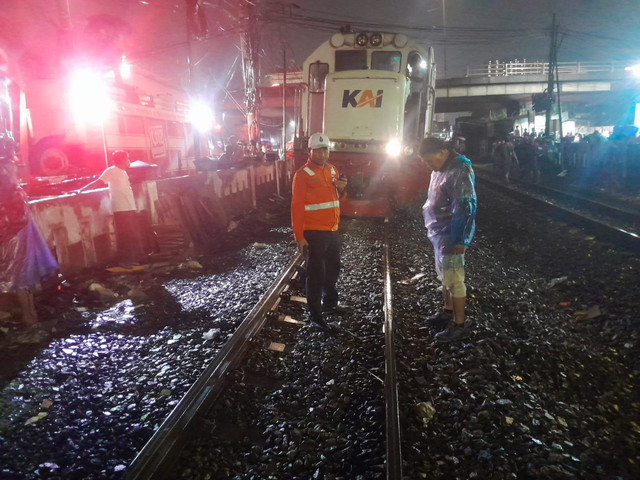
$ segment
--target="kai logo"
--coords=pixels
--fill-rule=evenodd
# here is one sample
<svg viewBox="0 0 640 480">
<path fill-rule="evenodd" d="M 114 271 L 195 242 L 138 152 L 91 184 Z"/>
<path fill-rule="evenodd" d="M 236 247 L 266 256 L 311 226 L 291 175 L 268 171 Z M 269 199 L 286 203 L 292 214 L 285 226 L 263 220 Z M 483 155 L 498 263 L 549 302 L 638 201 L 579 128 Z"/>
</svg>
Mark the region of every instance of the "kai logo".
<svg viewBox="0 0 640 480">
<path fill-rule="evenodd" d="M 342 108 L 346 108 L 350 106 L 359 108 L 364 107 L 379 108 L 382 106 L 383 90 L 378 90 L 376 95 L 374 97 L 372 90 L 352 90 L 354 91 L 344 90 L 343 95 Z"/>
</svg>

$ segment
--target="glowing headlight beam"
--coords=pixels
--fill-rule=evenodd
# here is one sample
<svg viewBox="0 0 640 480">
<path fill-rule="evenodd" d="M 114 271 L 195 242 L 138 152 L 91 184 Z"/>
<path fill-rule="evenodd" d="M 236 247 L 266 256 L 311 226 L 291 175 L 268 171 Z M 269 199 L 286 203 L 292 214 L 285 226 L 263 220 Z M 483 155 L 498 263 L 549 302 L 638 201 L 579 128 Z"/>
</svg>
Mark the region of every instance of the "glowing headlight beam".
<svg viewBox="0 0 640 480">
<path fill-rule="evenodd" d="M 206 102 L 200 99 L 192 99 L 190 109 L 189 116 L 191 124 L 200 132 L 206 132 L 213 128 L 215 122 L 213 112 Z"/>
<path fill-rule="evenodd" d="M 630 71 L 633 76 L 637 78 L 640 78 L 640 64 L 636 64 L 636 65 L 624 67 L 626 71 Z"/>
<path fill-rule="evenodd" d="M 70 105 L 75 121 L 80 124 L 102 125 L 107 119 L 114 107 L 112 99 L 110 98 L 108 86 L 103 76 L 98 72 L 88 69 L 82 69 L 74 72 L 71 77 L 69 96 Z"/>
<path fill-rule="evenodd" d="M 391 157 L 398 157 L 402 151 L 402 146 L 400 142 L 396 139 L 394 139 L 389 141 L 386 145 L 385 149 L 387 154 Z"/>
<path fill-rule="evenodd" d="M 132 68 L 131 64 L 127 62 L 126 58 L 123 54 L 121 61 L 120 68 L 119 66 L 120 76 L 124 79 L 129 79 L 131 76 L 132 72 Z"/>
</svg>

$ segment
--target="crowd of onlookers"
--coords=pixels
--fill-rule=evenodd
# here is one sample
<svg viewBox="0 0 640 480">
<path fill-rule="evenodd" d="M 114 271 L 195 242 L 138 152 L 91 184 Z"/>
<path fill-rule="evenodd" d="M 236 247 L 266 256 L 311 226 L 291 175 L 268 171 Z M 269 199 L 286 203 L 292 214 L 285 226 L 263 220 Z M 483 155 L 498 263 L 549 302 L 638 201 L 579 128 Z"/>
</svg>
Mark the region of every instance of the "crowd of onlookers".
<svg viewBox="0 0 640 480">
<path fill-rule="evenodd" d="M 490 160 L 506 182 L 519 181 L 538 183 L 550 177 L 565 177 L 584 186 L 593 187 L 612 193 L 632 192 L 636 193 L 640 191 L 640 139 L 637 127 L 629 126 L 615 129 L 608 138 L 597 131 L 586 135 L 578 134 L 568 134 L 558 140 L 552 137 L 539 135 L 535 132 L 529 132 L 525 129 L 521 134 L 518 128 L 509 135 L 495 140 L 490 148 Z"/>
</svg>

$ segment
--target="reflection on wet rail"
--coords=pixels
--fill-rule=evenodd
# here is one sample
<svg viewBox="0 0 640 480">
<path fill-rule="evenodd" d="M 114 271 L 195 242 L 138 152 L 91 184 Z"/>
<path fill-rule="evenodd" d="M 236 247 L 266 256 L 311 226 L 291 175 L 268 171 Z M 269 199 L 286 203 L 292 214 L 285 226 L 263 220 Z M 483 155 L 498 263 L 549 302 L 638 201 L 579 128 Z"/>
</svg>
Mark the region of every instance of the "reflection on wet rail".
<svg viewBox="0 0 640 480">
<path fill-rule="evenodd" d="M 399 412 L 396 370 L 395 335 L 395 329 L 392 300 L 391 265 L 391 254 L 389 245 L 388 224 L 388 219 L 386 223 L 384 247 L 384 287 L 385 335 L 385 387 L 386 409 L 386 430 L 387 480 L 400 480 L 402 476 L 402 466 Z"/>
<path fill-rule="evenodd" d="M 599 236 L 603 239 L 635 252 L 640 252 L 640 233 L 633 230 L 638 218 L 638 214 L 586 199 L 544 187 L 529 185 L 522 188 L 506 184 L 481 174 L 476 177 L 482 184 L 491 185 L 492 189 L 532 204 L 537 208 L 544 210 L 553 215 L 563 218 L 572 223 L 583 226 Z"/>
<path fill-rule="evenodd" d="M 156 432 L 134 459 L 128 470 L 127 479 L 154 479 L 163 478 L 170 471 L 168 467 L 176 460 L 177 454 L 184 444 L 187 431 L 198 414 L 206 411 L 223 391 L 225 378 L 242 360 L 252 338 L 256 336 L 267 321 L 267 313 L 277 307 L 280 297 L 302 261 L 302 257 L 299 253 L 290 262 L 261 299 L 248 314 L 231 338 L 192 386 Z"/>
</svg>

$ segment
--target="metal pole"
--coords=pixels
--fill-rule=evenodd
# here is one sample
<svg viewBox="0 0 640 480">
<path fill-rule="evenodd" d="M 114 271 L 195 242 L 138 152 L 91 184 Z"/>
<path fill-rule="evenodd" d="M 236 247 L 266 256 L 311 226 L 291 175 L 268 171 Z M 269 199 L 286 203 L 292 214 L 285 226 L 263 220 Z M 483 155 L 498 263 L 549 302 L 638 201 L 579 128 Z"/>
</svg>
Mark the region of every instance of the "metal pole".
<svg viewBox="0 0 640 480">
<path fill-rule="evenodd" d="M 283 79 L 282 102 L 282 150 L 283 160 L 286 156 L 286 130 L 287 126 L 286 121 L 286 98 L 287 76 L 286 53 L 286 47 L 283 46 Z"/>
<path fill-rule="evenodd" d="M 194 95 L 194 73 L 192 59 L 192 45 L 191 41 L 193 33 L 189 16 L 190 13 L 188 7 L 186 10 L 186 19 L 187 45 L 188 49 L 187 56 L 187 61 L 189 77 L 189 91 L 192 98 Z M 193 140 L 194 154 L 194 161 L 197 160 L 200 150 L 199 134 L 195 126 L 192 123 L 191 127 Z M 188 167 L 188 157 L 187 159 L 187 169 Z"/>
<path fill-rule="evenodd" d="M 555 73 L 557 88 L 557 104 L 559 127 L 560 139 L 564 138 L 563 137 L 562 113 L 561 101 L 560 96 L 560 85 L 558 69 L 557 56 L 557 49 L 555 53 L 556 54 L 555 63 Z"/>
<path fill-rule="evenodd" d="M 446 13 L 445 0 L 442 0 L 442 15 L 444 34 L 444 38 L 445 40 L 443 48 L 443 57 L 444 75 L 446 79 L 447 73 L 447 58 L 446 51 L 447 53 L 446 42 L 447 44 L 446 37 L 447 37 L 446 30 Z"/>
<path fill-rule="evenodd" d="M 109 168 L 108 153 L 104 126 L 104 122 L 105 121 L 101 122 L 101 133 L 102 137 L 104 154 L 105 162 L 105 168 Z"/>
<path fill-rule="evenodd" d="M 555 33 L 556 29 L 555 22 L 555 14 L 554 12 L 553 17 L 551 35 L 551 41 L 549 59 L 548 81 L 547 94 L 551 99 L 553 95 L 554 85 L 554 69 L 555 47 Z M 546 110 L 545 121 L 545 136 L 550 136 L 551 126 L 552 102 L 547 102 L 548 105 Z"/>
</svg>

